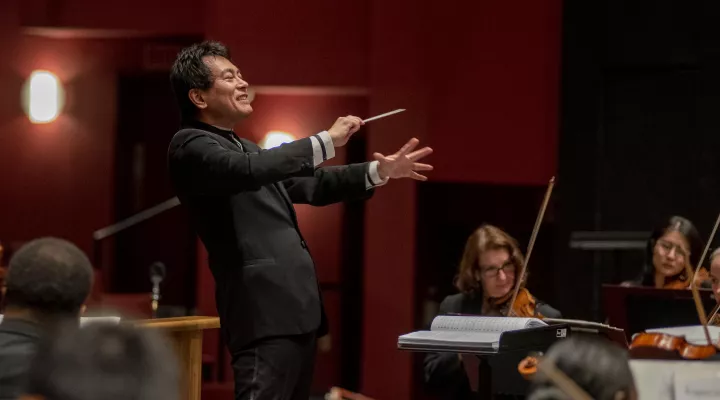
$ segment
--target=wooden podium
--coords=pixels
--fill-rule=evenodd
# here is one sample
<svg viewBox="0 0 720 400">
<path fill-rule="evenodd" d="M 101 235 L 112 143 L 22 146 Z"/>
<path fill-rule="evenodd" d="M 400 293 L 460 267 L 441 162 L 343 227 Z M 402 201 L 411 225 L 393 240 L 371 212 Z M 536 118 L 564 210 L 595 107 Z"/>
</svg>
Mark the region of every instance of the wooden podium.
<svg viewBox="0 0 720 400">
<path fill-rule="evenodd" d="M 202 360 L 202 348 L 203 330 L 210 329 L 216 329 L 220 327 L 219 317 L 193 316 L 186 317 L 164 318 L 128 321 L 139 328 L 157 329 L 171 341 L 178 357 L 180 377 L 180 388 L 181 398 L 187 400 L 199 400 L 201 396 L 201 390 L 202 378 L 201 374 Z"/>
</svg>

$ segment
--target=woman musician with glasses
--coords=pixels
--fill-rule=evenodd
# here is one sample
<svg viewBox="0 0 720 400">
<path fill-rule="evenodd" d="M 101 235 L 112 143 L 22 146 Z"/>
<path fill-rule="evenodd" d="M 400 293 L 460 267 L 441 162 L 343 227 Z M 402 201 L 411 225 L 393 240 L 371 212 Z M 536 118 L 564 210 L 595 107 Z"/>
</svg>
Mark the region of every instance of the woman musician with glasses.
<svg viewBox="0 0 720 400">
<path fill-rule="evenodd" d="M 524 259 L 516 240 L 500 229 L 491 225 L 483 224 L 467 240 L 455 284 L 460 293 L 446 297 L 439 306 L 439 314 L 466 314 L 488 316 L 506 316 L 515 287 L 515 278 L 520 275 Z M 424 361 L 425 380 L 429 390 L 443 398 L 452 399 L 472 399 L 472 393 L 460 356 L 450 353 L 429 353 Z M 533 299 L 535 305 L 532 315 L 518 315 L 522 317 L 536 317 L 561 318 L 561 312 L 536 299 L 523 287 L 522 291 Z"/>
<path fill-rule="evenodd" d="M 713 294 L 716 301 L 716 306 L 708 315 L 708 325 L 720 326 L 720 312 L 718 311 L 720 308 L 720 248 L 716 248 L 712 253 L 709 260 L 710 264 L 710 273 L 709 271 L 711 285 Z"/>
<path fill-rule="evenodd" d="M 670 289 L 689 289 L 692 277 L 686 274 L 685 264 L 689 262 L 693 270 L 696 268 L 704 246 L 703 242 L 698 231 L 691 221 L 681 216 L 673 216 L 663 224 L 659 226 L 653 231 L 646 248 L 646 261 L 640 276 L 636 280 L 623 282 L 623 286 L 643 286 Z M 700 287 L 709 287 L 709 276 L 706 268 L 700 268 L 697 274 L 696 283 Z"/>
</svg>

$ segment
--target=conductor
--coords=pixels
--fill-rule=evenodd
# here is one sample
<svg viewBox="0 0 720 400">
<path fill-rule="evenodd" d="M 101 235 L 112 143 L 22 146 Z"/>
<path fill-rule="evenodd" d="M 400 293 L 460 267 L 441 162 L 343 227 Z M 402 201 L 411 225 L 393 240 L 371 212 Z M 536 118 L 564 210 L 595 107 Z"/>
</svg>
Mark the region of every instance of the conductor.
<svg viewBox="0 0 720 400">
<path fill-rule="evenodd" d="M 326 131 L 267 150 L 260 149 L 255 143 L 236 136 L 232 128 L 253 111 L 248 98 L 248 84 L 232 61 L 228 50 L 222 43 L 207 41 L 182 49 L 171 69 L 170 79 L 182 117 L 182 127 L 172 138 L 168 151 L 168 165 L 172 183 L 181 202 L 189 211 L 191 221 L 208 251 L 210 268 L 214 277 L 216 289 L 216 303 L 226 344 L 232 357 L 236 399 L 308 399 L 314 366 L 316 339 L 327 333 L 327 325 L 313 260 L 299 228 L 293 204 L 321 206 L 343 201 L 367 199 L 390 179 L 409 178 L 423 181 L 428 179 L 417 171 L 431 171 L 433 166 L 416 162 L 433 151 L 428 147 L 413 151 L 419 141 L 413 138 L 396 153 L 387 156 L 374 152 L 375 161 L 334 167 L 319 167 L 322 163 L 334 157 L 336 148 L 343 146 L 364 123 L 356 116 L 341 117 Z"/>
</svg>

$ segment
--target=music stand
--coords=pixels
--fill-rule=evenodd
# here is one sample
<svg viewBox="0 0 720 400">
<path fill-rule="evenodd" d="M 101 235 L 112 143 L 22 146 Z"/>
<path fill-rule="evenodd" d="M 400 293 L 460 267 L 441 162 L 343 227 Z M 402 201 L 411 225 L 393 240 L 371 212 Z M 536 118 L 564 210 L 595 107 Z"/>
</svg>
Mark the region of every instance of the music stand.
<svg viewBox="0 0 720 400">
<path fill-rule="evenodd" d="M 398 349 L 407 351 L 424 352 L 448 352 L 462 354 L 465 368 L 472 390 L 477 393 L 477 398 L 484 400 L 510 396 L 514 397 L 526 395 L 529 384 L 520 374 L 517 369 L 519 362 L 531 352 L 546 352 L 552 344 L 571 335 L 569 324 L 554 324 L 546 326 L 503 332 L 500 337 L 499 347 L 495 349 L 487 348 L 477 348 L 473 346 L 435 346 L 426 344 L 418 345 L 398 343 Z"/>
<path fill-rule="evenodd" d="M 603 306 L 609 325 L 624 329 L 629 341 L 635 333 L 642 332 L 648 329 L 694 325 L 700 324 L 691 290 L 683 289 L 659 289 L 652 287 L 630 287 L 615 285 L 602 285 Z M 715 306 L 715 301 L 710 290 L 706 289 L 698 289 L 706 312 L 710 311 Z"/>
</svg>

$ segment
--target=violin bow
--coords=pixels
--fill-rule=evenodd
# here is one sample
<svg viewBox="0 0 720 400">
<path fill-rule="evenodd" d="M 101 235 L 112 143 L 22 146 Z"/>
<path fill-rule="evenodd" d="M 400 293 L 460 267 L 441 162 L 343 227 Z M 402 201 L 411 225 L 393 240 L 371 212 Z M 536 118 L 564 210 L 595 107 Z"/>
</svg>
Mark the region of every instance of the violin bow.
<svg viewBox="0 0 720 400">
<path fill-rule="evenodd" d="M 516 278 L 514 293 L 509 304 L 509 308 L 506 316 L 510 316 L 520 288 L 525 276 L 527 267 L 538 232 L 554 186 L 555 180 L 554 175 L 549 182 L 542 205 L 538 214 L 536 220 L 529 243 L 527 253 L 525 257 L 521 271 L 518 278 Z"/>
<path fill-rule="evenodd" d="M 708 324 L 712 324 L 718 312 L 719 309 L 720 311 L 720 303 L 717 303 L 711 311 L 709 317 L 707 318 Z"/>
<path fill-rule="evenodd" d="M 543 374 L 554 384 L 567 395 L 574 400 L 593 400 L 593 398 L 574 381 L 558 368 L 552 360 L 543 357 L 539 359 L 537 366 L 537 372 Z"/>
<path fill-rule="evenodd" d="M 692 277 L 690 284 L 694 300 L 700 321 L 703 326 L 704 332 L 709 346 L 713 345 L 707 325 L 708 321 L 707 316 L 703 307 L 699 292 L 695 283 L 696 276 L 706 256 L 719 224 L 720 224 L 720 214 L 719 214 L 714 227 L 707 242 L 704 250 L 696 267 L 694 273 L 687 259 L 685 263 L 686 273 Z"/>
</svg>

